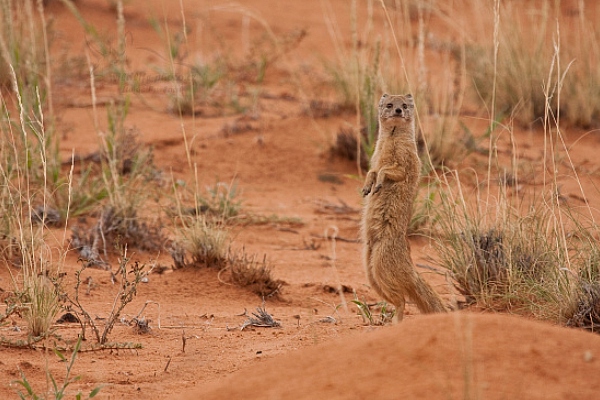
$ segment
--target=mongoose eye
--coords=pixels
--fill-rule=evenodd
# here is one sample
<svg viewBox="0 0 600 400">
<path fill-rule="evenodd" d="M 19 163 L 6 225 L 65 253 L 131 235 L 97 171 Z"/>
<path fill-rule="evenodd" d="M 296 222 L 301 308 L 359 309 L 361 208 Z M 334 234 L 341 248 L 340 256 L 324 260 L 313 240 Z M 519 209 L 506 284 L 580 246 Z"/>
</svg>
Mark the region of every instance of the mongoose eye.
<svg viewBox="0 0 600 400">
<path fill-rule="evenodd" d="M 407 104 L 403 104 L 403 106 L 402 106 L 405 111 L 408 107 Z"/>
<path fill-rule="evenodd" d="M 392 103 L 388 103 L 386 106 L 387 109 L 389 109 L 393 108 L 393 104 Z"/>
</svg>

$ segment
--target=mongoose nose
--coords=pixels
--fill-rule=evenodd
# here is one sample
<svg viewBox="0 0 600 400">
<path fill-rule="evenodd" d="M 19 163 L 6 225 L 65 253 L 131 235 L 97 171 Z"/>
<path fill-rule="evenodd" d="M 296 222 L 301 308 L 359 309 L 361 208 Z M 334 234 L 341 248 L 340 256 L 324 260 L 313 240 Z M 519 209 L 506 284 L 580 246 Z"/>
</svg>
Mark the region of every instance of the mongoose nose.
<svg viewBox="0 0 600 400">
<path fill-rule="evenodd" d="M 396 108 L 395 111 L 395 113 L 401 115 L 402 113 L 402 109 L 400 108 Z"/>
</svg>

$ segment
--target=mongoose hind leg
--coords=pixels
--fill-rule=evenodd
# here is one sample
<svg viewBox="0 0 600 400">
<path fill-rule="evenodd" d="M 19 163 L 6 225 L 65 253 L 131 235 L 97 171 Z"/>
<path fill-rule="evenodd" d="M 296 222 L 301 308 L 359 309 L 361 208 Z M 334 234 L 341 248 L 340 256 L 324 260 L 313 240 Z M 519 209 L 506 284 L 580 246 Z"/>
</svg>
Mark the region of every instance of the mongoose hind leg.
<svg viewBox="0 0 600 400">
<path fill-rule="evenodd" d="M 383 299 L 385 301 L 395 307 L 395 314 L 393 320 L 394 323 L 401 322 L 403 318 L 406 303 L 405 294 L 403 288 L 395 282 L 391 282 L 381 275 L 375 270 L 371 270 L 369 273 L 369 277 L 373 288 Z"/>
<path fill-rule="evenodd" d="M 368 281 L 372 289 L 385 301 L 395 307 L 395 313 L 392 322 L 395 323 L 401 322 L 403 318 L 405 307 L 405 299 L 404 294 L 395 290 L 390 290 L 390 288 L 386 286 L 382 286 L 384 283 L 378 275 L 377 277 L 373 266 L 368 260 L 367 262 L 367 275 Z M 371 251 L 367 251 L 367 259 L 370 260 Z"/>
<path fill-rule="evenodd" d="M 403 296 L 402 295 L 400 304 L 394 304 L 395 308 L 396 308 L 392 321 L 395 324 L 402 322 L 404 316 L 405 304 L 405 300 Z"/>
</svg>

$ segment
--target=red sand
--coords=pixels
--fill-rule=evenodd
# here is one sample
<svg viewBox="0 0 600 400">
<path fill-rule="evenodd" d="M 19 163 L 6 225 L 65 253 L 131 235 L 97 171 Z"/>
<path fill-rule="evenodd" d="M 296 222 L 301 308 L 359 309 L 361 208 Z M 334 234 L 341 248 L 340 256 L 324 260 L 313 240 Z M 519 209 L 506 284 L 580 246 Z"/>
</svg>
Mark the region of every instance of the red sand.
<svg viewBox="0 0 600 400">
<path fill-rule="evenodd" d="M 214 269 L 188 269 L 152 275 L 125 312 L 128 319 L 137 314 L 145 302 L 151 301 L 143 315 L 150 319 L 151 334 L 137 335 L 130 326 L 117 324 L 110 338 L 117 342 L 140 342 L 142 350 L 81 352 L 72 371 L 82 379 L 69 387 L 68 396 L 103 385 L 100 398 L 271 398 L 381 398 L 590 399 L 599 397 L 600 338 L 592 334 L 517 317 L 460 312 L 442 316 L 421 316 L 410 303 L 405 320 L 399 326 L 369 327 L 356 315 L 352 293 L 336 294 L 327 289 L 342 284 L 355 291 L 361 300 L 374 302 L 379 300 L 366 284 L 357 237 L 362 183 L 352 163 L 330 157 L 328 150 L 339 127 L 355 123 L 355 115 L 340 113 L 328 118 L 311 118 L 305 111 L 310 100 L 318 100 L 331 91 L 323 84 L 323 59 L 334 59 L 335 49 L 322 11 L 330 6 L 346 45 L 351 42 L 348 0 L 298 2 L 254 0 L 233 7 L 229 1 L 182 1 L 190 33 L 189 58 L 210 58 L 219 45 L 214 36 L 220 37 L 229 52 L 238 56 L 248 50 L 246 41 L 268 32 L 281 36 L 305 29 L 308 36 L 267 69 L 255 108 L 244 116 L 206 114 L 182 119 L 168 111 L 169 99 L 158 82 L 131 94 L 131 109 L 126 124 L 138 129 L 141 141 L 154 147 L 155 163 L 169 177 L 194 182 L 194 171 L 186 160 L 182 124 L 201 185 L 237 181 L 245 213 L 281 217 L 262 225 L 237 226 L 232 247 L 269 258 L 276 278 L 284 280 L 283 301 L 268 300 L 265 307 L 283 326 L 240 331 L 244 309 L 251 311 L 262 304 L 260 298 L 243 289 L 220 282 Z M 181 12 L 178 1 L 133 0 L 125 6 L 129 70 L 157 76 L 156 67 L 168 68 L 165 46 L 149 23 L 150 16 L 168 24 L 172 34 L 182 28 Z M 86 66 L 79 77 L 71 77 L 56 67 L 54 92 L 62 137 L 61 152 L 66 160 L 72 151 L 83 156 L 98 149 Z M 40 393 L 47 388 L 46 370 L 61 382 L 66 368 L 52 352 L 2 348 L 0 396 L 13 397 L 19 367 Z M 48 11 L 56 33 L 52 54 L 84 57 L 86 51 L 94 62 L 102 63 L 92 45 L 85 43 L 81 27 L 59 2 L 51 2 Z M 117 290 L 106 271 L 85 270 L 97 285 L 84 300 L 94 315 L 107 316 Z M 105 36 L 115 39 L 115 16 L 104 0 L 79 0 L 82 15 Z M 599 140 L 589 134 L 571 148 L 571 157 L 590 173 L 589 181 L 598 186 L 596 149 Z M 529 160 L 541 160 L 541 135 L 516 129 L 520 155 Z M 431 18 L 431 35 L 441 40 L 454 40 L 456 32 L 447 30 L 442 17 Z M 431 248 L 426 240 L 412 241 L 414 261 L 428 264 Z M 443 278 L 420 270 L 449 303 L 453 292 Z M 486 157 L 473 154 L 465 163 L 485 174 Z M 580 196 L 572 180 L 563 178 L 562 194 Z M 116 94 L 114 85 L 98 86 L 98 97 L 108 99 Z M 79 267 L 74 254 L 69 255 L 65 269 L 70 279 Z M 10 290 L 12 282 L 6 268 L 0 269 L 0 288 Z M 71 339 L 78 333 L 78 326 L 59 326 L 58 333 Z M 498 142 L 501 156 L 510 157 L 508 140 Z M 381 25 L 385 18 L 375 1 L 374 22 Z M 136 253 L 134 258 L 143 262 L 156 258 L 157 254 Z M 241 133 L 225 134 L 224 127 L 245 126 Z M 105 104 L 99 107 L 100 127 L 105 125 Z M 351 209 L 337 214 L 331 206 L 346 204 Z M 171 265 L 170 258 L 164 253 L 158 257 L 159 263 Z M 288 224 L 289 218 L 300 218 L 304 225 Z M 7 327 L 0 327 L 2 335 L 16 335 Z M 472 118 L 467 122 L 479 127 L 486 125 Z M 25 330 L 23 320 L 13 319 L 13 323 Z M 587 197 L 592 205 L 598 198 L 597 193 Z M 577 132 L 568 136 L 571 144 L 577 139 Z M 435 59 L 435 48 L 426 55 Z M 337 240 L 325 239 L 336 232 Z"/>
</svg>

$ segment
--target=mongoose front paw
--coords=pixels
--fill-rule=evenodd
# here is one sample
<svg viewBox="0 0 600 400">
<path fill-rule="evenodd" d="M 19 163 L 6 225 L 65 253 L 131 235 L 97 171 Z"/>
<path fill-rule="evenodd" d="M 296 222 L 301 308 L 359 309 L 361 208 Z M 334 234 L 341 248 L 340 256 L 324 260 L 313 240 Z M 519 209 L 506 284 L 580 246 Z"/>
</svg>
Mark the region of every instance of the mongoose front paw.
<svg viewBox="0 0 600 400">
<path fill-rule="evenodd" d="M 363 187 L 362 192 L 363 197 L 367 196 L 371 191 L 371 185 L 367 185 Z"/>
<path fill-rule="evenodd" d="M 382 184 L 377 184 L 374 189 L 373 191 L 373 195 L 374 194 L 378 193 L 381 189 L 382 188 Z"/>
</svg>

